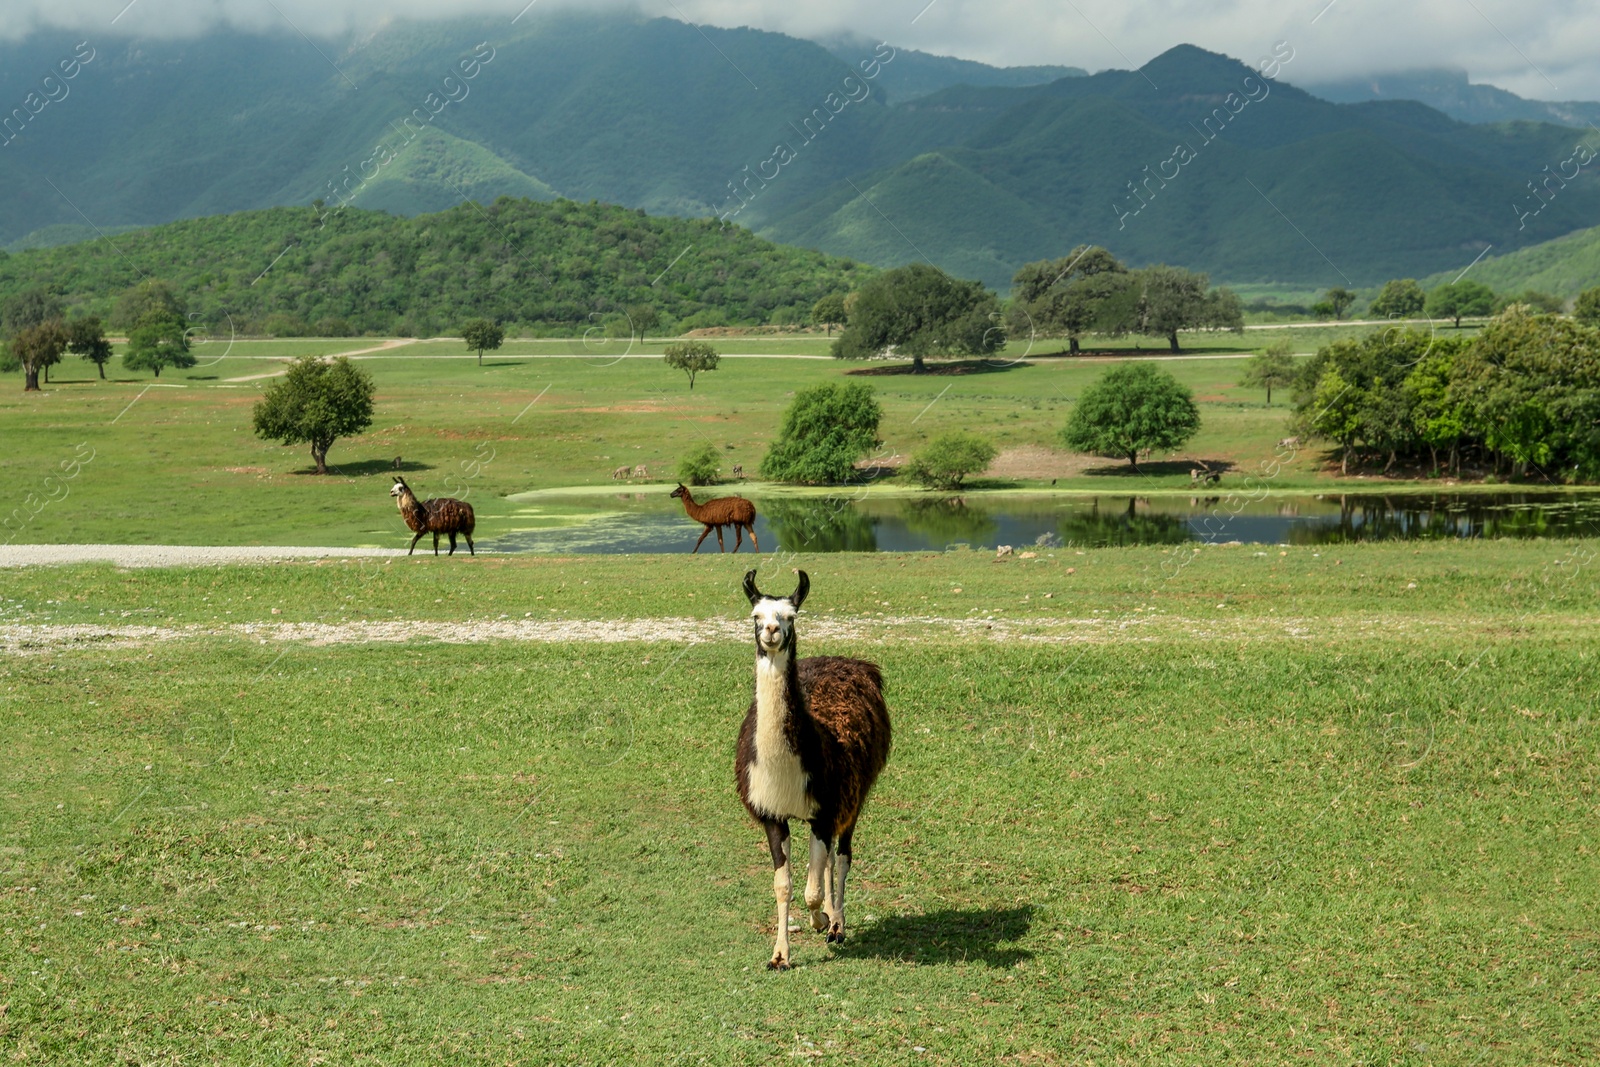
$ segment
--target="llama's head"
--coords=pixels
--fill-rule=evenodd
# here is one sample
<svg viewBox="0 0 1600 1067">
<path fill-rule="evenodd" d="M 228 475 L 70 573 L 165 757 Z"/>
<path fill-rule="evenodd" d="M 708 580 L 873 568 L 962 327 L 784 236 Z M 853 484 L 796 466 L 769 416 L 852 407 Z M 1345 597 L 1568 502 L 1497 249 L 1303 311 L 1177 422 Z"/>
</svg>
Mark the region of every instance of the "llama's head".
<svg viewBox="0 0 1600 1067">
<path fill-rule="evenodd" d="M 785 597 L 775 597 L 759 592 L 755 582 L 756 571 L 752 570 L 745 575 L 743 589 L 752 606 L 751 617 L 753 621 L 758 655 L 767 656 L 792 650 L 794 642 L 794 623 L 797 612 L 806 597 L 809 587 L 809 577 L 803 570 L 798 572 L 798 584 L 794 592 Z"/>
<path fill-rule="evenodd" d="M 402 478 L 396 477 L 392 488 L 389 495 L 394 498 L 399 498 L 406 494 L 410 493 L 410 490 Z"/>
<path fill-rule="evenodd" d="M 671 498 L 680 498 L 686 496 L 688 492 L 687 488 L 681 483 L 679 483 L 676 489 L 669 494 Z"/>
</svg>

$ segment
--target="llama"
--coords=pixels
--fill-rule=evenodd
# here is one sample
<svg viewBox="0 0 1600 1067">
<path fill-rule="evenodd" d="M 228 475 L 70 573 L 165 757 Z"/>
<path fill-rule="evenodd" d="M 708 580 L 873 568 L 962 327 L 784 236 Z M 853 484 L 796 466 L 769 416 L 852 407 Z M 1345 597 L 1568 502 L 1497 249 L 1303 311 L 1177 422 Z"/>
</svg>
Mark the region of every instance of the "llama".
<svg viewBox="0 0 1600 1067">
<path fill-rule="evenodd" d="M 682 499 L 687 515 L 692 519 L 703 524 L 704 528 L 692 551 L 696 553 L 708 534 L 715 528 L 718 537 L 719 551 L 725 551 L 722 526 L 733 525 L 736 536 L 735 553 L 742 544 L 743 531 L 748 530 L 754 549 L 760 552 L 754 528 L 756 513 L 753 503 L 741 497 L 727 497 L 711 499 L 702 504 L 695 503 L 688 488 L 680 483 L 669 496 Z"/>
<path fill-rule="evenodd" d="M 611 476 L 613 480 L 623 480 L 628 478 L 630 473 L 630 466 L 625 464 L 613 470 Z"/>
<path fill-rule="evenodd" d="M 845 942 L 845 888 L 852 860 L 853 832 L 870 789 L 887 761 L 891 745 L 891 729 L 879 667 L 858 659 L 830 656 L 796 659 L 795 617 L 809 590 L 808 574 L 799 570 L 796 591 L 780 599 L 758 591 L 753 569 L 744 576 L 743 589 L 751 604 L 756 646 L 755 693 L 742 724 L 736 748 L 735 774 L 740 800 L 765 831 L 774 869 L 774 890 L 777 907 L 776 943 L 768 968 L 782 971 L 790 966 L 789 914 L 792 885 L 789 819 L 803 819 L 812 827 L 804 898 L 814 931 L 827 931 L 827 943 Z"/>
<path fill-rule="evenodd" d="M 420 503 L 410 488 L 401 477 L 397 476 L 390 495 L 396 499 L 400 511 L 408 526 L 415 533 L 407 554 L 412 554 L 416 544 L 425 533 L 432 533 L 434 552 L 438 554 L 440 533 L 449 534 L 449 555 L 456 550 L 458 532 L 464 536 L 471 554 L 475 556 L 473 537 L 475 517 L 472 507 L 465 502 L 452 498 L 436 498 Z"/>
</svg>

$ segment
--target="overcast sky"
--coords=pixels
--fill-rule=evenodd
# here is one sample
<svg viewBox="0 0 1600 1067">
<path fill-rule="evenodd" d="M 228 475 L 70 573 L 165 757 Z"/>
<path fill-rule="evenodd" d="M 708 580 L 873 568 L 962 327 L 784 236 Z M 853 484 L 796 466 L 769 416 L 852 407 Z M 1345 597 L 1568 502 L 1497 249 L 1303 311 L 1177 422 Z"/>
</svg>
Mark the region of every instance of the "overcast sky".
<svg viewBox="0 0 1600 1067">
<path fill-rule="evenodd" d="M 1060 64 L 1096 69 L 1137 66 L 1177 43 L 1191 43 L 1250 62 L 1286 39 L 1297 55 L 1281 77 L 1302 84 L 1352 75 L 1431 66 L 1465 67 L 1473 76 L 1531 98 L 1600 100 L 1600 64 L 1593 59 L 1600 36 L 1600 4 L 1588 0 L 1233 0 L 932 0 L 645 0 L 625 5 L 696 22 L 727 26 L 747 25 L 810 38 L 853 31 L 917 49 L 1003 65 Z M 41 24 L 155 36 L 196 33 L 225 21 L 242 28 L 296 30 L 316 37 L 371 24 L 386 17 L 432 18 L 470 14 L 515 17 L 528 0 L 132 0 L 0 0 L 0 36 L 16 37 Z M 533 12 L 569 7 L 624 6 L 612 0 L 534 0 Z"/>
</svg>

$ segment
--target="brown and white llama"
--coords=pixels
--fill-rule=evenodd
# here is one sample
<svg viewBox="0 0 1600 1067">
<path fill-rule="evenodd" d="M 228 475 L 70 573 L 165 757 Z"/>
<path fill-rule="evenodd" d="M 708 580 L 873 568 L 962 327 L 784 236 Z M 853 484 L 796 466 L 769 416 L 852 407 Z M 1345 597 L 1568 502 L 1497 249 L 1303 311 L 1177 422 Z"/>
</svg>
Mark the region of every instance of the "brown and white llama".
<svg viewBox="0 0 1600 1067">
<path fill-rule="evenodd" d="M 852 860 L 852 835 L 870 789 L 887 761 L 892 735 L 879 667 L 858 659 L 830 656 L 796 659 L 795 617 L 809 590 L 809 577 L 800 570 L 796 591 L 780 599 L 758 591 L 753 569 L 744 576 L 743 589 L 751 604 L 756 646 L 755 695 L 743 721 L 736 749 L 736 779 L 740 800 L 765 831 L 774 869 L 774 890 L 777 906 L 776 944 L 768 968 L 781 970 L 790 967 L 789 914 L 792 885 L 789 819 L 805 820 L 811 829 L 805 900 L 814 931 L 826 930 L 828 943 L 845 942 L 845 887 Z"/>
<path fill-rule="evenodd" d="M 756 512 L 753 502 L 741 497 L 725 497 L 708 500 L 702 504 L 695 502 L 688 488 L 680 483 L 669 496 L 682 499 L 687 515 L 692 519 L 703 524 L 704 528 L 692 552 L 696 552 L 709 533 L 716 529 L 720 551 L 726 551 L 721 527 L 734 526 L 736 537 L 735 553 L 741 548 L 743 532 L 747 529 L 754 548 L 760 552 L 754 528 Z"/>
<path fill-rule="evenodd" d="M 475 526 L 475 514 L 470 504 L 453 498 L 437 498 L 419 502 L 403 478 L 397 476 L 390 494 L 397 502 L 401 514 L 409 528 L 415 533 L 407 554 L 413 553 L 416 544 L 424 534 L 432 533 L 435 556 L 438 554 L 440 534 L 447 534 L 449 538 L 449 555 L 456 550 L 458 533 L 465 537 L 471 555 L 476 555 L 472 537 Z"/>
</svg>

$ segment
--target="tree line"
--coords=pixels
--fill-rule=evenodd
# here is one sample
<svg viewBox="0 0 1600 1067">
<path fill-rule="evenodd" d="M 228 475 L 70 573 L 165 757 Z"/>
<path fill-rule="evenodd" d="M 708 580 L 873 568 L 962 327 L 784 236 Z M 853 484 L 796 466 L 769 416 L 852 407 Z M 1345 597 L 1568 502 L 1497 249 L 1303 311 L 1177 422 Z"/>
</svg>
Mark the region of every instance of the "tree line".
<svg viewBox="0 0 1600 1067">
<path fill-rule="evenodd" d="M 1358 340 L 1344 340 L 1325 346 L 1297 369 L 1294 381 L 1294 424 L 1302 433 L 1329 441 L 1339 448 L 1342 472 L 1348 473 L 1351 463 L 1381 465 L 1385 473 L 1402 463 L 1460 475 L 1465 471 L 1521 477 L 1535 474 L 1565 482 L 1600 480 L 1600 330 L 1586 321 L 1540 312 L 1518 303 L 1503 311 L 1470 340 L 1409 328 L 1390 328 Z"/>
</svg>

